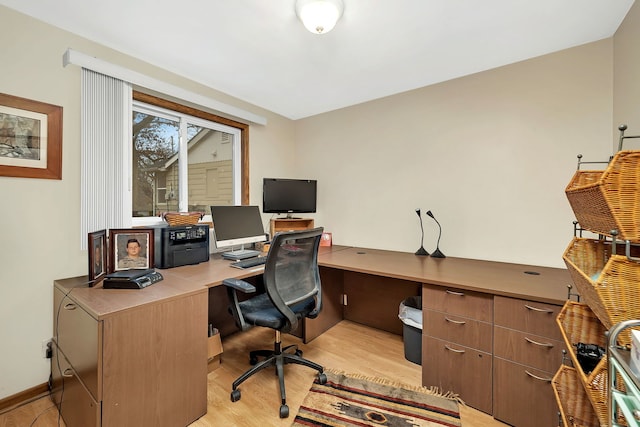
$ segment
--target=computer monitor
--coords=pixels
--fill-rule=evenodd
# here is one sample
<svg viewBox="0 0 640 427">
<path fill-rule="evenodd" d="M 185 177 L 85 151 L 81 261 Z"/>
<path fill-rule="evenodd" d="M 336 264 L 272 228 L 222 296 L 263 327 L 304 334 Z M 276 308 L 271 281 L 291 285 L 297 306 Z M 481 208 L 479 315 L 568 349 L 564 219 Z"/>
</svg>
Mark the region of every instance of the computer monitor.
<svg viewBox="0 0 640 427">
<path fill-rule="evenodd" d="M 210 208 L 212 217 L 215 243 L 217 248 L 229 248 L 233 250 L 222 253 L 223 258 L 234 259 L 243 259 L 259 255 L 260 251 L 245 249 L 244 245 L 263 241 L 267 240 L 258 206 L 211 206 Z"/>
<path fill-rule="evenodd" d="M 286 214 L 288 218 L 291 218 L 293 213 L 316 213 L 317 180 L 306 179 L 263 178 L 263 212 L 267 213 Z"/>
</svg>

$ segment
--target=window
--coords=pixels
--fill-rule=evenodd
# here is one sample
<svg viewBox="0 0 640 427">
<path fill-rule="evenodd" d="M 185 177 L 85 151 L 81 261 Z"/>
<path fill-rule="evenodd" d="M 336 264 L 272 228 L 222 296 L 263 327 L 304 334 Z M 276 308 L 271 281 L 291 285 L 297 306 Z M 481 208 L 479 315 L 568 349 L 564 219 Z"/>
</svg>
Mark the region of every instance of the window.
<svg viewBox="0 0 640 427">
<path fill-rule="evenodd" d="M 132 155 L 131 159 L 132 173 L 132 217 L 134 225 L 149 223 L 151 219 L 167 211 L 201 211 L 209 214 L 209 206 L 215 204 L 225 205 L 248 204 L 248 177 L 247 146 L 248 126 L 201 111 L 134 91 L 132 114 Z"/>
<path fill-rule="evenodd" d="M 161 109 L 183 114 L 228 127 L 224 132 L 233 135 L 233 179 L 232 188 L 234 204 L 249 204 L 249 167 L 248 160 L 249 138 L 249 125 L 204 111 L 222 111 L 226 114 L 257 124 L 266 124 L 265 118 L 129 70 L 68 49 L 63 56 L 63 64 L 81 65 L 81 161 L 80 206 L 80 250 L 87 250 L 87 234 L 98 230 L 110 228 L 127 228 L 138 225 L 150 225 L 161 221 L 159 217 L 145 216 L 133 217 L 132 194 L 132 100 L 148 104 L 149 108 L 161 107 L 152 114 L 159 114 Z M 142 184 L 136 191 L 146 191 L 152 202 L 136 204 L 141 205 L 139 214 L 146 210 L 148 214 L 155 211 L 162 205 L 169 206 L 173 197 L 177 197 L 177 207 L 183 212 L 189 209 L 188 155 L 187 144 L 181 145 L 178 140 L 178 188 L 173 191 L 171 177 L 159 171 L 135 184 Z M 159 93 L 168 98 L 186 100 L 189 106 L 132 90 L 134 86 Z M 220 170 L 207 170 L 208 180 L 215 182 Z M 216 191 L 210 186 L 204 190 L 210 196 Z M 221 140 L 227 141 L 229 137 L 221 135 Z M 163 144 L 164 149 L 174 145 Z"/>
</svg>

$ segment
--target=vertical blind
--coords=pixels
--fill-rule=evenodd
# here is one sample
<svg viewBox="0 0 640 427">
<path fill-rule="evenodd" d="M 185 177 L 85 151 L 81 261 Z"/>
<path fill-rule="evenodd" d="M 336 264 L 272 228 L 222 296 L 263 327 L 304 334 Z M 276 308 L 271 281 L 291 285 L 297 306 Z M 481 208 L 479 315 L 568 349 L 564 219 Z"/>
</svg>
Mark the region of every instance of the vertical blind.
<svg viewBox="0 0 640 427">
<path fill-rule="evenodd" d="M 131 150 L 132 88 L 130 83 L 82 68 L 81 125 L 81 250 L 87 249 L 88 233 L 104 229 L 131 227 Z"/>
</svg>

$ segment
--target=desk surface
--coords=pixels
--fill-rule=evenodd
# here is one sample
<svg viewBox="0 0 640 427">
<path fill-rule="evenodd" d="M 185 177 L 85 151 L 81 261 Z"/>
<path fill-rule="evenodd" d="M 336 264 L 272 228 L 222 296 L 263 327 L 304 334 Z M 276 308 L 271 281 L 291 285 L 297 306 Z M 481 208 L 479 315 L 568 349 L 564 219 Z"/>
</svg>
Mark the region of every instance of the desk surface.
<svg viewBox="0 0 640 427">
<path fill-rule="evenodd" d="M 82 306 L 99 321 L 116 313 L 140 306 L 183 297 L 193 294 L 207 292 L 208 288 L 221 285 L 223 280 L 229 278 L 235 278 L 242 279 L 262 274 L 264 266 L 244 270 L 230 267 L 232 261 L 223 259 L 219 255 L 213 255 L 208 262 L 168 269 L 156 269 L 164 276 L 162 281 L 141 290 L 113 289 L 104 289 L 101 282 L 90 289 L 87 284 L 87 276 L 56 280 L 56 284 L 63 293 L 71 292 L 76 302 Z M 331 247 L 320 247 L 320 257 L 327 253 L 346 249 L 348 247 L 335 245 Z"/>
<path fill-rule="evenodd" d="M 324 253 L 319 262 L 321 266 L 357 272 L 463 289 L 556 304 L 563 304 L 567 298 L 567 287 L 571 282 L 569 272 L 564 269 L 450 257 L 442 259 L 419 256 L 410 253 L 361 248 L 348 248 L 341 250 Z"/>
<path fill-rule="evenodd" d="M 571 283 L 569 273 L 563 269 L 457 258 L 438 259 L 418 256 L 410 253 L 340 246 L 320 247 L 319 265 L 324 267 L 432 284 L 550 303 L 561 304 L 567 299 L 567 285 Z M 200 264 L 160 270 L 165 280 L 140 290 L 103 289 L 101 283 L 88 289 L 86 276 L 55 281 L 64 293 L 71 291 L 76 301 L 99 320 L 138 306 L 206 292 L 209 287 L 219 286 L 225 278 L 245 278 L 262 274 L 263 267 L 245 270 L 230 267 L 230 262 L 214 255 L 211 260 Z M 524 272 L 537 272 L 537 276 Z"/>
</svg>

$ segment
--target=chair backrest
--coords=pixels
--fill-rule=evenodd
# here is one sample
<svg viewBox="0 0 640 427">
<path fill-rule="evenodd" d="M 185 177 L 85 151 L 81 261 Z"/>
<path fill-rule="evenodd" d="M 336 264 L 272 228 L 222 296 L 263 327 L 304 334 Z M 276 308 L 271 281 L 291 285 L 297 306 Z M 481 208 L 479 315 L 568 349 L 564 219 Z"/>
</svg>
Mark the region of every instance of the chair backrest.
<svg viewBox="0 0 640 427">
<path fill-rule="evenodd" d="M 315 307 L 308 317 L 316 317 L 321 308 L 321 284 L 317 259 L 323 227 L 312 229 L 277 233 L 272 240 L 263 274 L 265 289 L 275 307 L 290 320 L 286 331 L 297 328 L 297 319 L 291 308 L 296 304 L 314 297 L 316 302 Z"/>
</svg>

